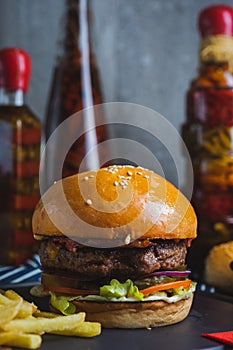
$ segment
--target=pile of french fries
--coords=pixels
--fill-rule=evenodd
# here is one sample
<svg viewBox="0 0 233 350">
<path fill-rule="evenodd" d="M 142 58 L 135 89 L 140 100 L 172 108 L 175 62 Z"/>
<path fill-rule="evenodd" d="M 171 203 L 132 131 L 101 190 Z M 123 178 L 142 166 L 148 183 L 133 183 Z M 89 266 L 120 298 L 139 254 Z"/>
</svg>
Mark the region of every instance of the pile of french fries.
<svg viewBox="0 0 233 350">
<path fill-rule="evenodd" d="M 12 346 L 30 349 L 36 349 L 40 347 L 42 342 L 42 334 L 46 333 L 70 336 L 87 337 L 92 337 L 101 334 L 101 327 L 100 323 L 94 322 L 86 322 L 84 312 L 66 316 L 61 316 L 55 313 L 40 311 L 34 303 L 31 303 L 23 299 L 19 294 L 12 290 L 8 290 L 6 291 L 0 291 L 0 345 Z"/>
</svg>

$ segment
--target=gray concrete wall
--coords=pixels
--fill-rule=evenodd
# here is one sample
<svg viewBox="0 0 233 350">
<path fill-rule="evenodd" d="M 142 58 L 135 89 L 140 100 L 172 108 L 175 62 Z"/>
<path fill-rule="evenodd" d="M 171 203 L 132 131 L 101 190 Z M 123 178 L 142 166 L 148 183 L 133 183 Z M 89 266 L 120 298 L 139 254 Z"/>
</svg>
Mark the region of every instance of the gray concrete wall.
<svg viewBox="0 0 233 350">
<path fill-rule="evenodd" d="M 197 15 L 201 8 L 211 4 L 221 3 L 233 5 L 233 0 L 218 1 L 209 0 L 91 0 L 91 5 L 93 18 L 92 27 L 94 46 L 101 75 L 105 101 L 118 101 L 133 102 L 153 108 L 164 115 L 179 131 L 185 117 L 185 94 L 191 79 L 196 74 L 199 38 L 196 28 Z M 47 100 L 52 71 L 58 51 L 58 42 L 61 35 L 61 18 L 64 8 L 64 0 L 0 0 L 0 47 L 11 46 L 21 47 L 28 51 L 32 58 L 33 68 L 30 89 L 28 96 L 28 102 L 38 115 L 43 119 Z"/>
</svg>

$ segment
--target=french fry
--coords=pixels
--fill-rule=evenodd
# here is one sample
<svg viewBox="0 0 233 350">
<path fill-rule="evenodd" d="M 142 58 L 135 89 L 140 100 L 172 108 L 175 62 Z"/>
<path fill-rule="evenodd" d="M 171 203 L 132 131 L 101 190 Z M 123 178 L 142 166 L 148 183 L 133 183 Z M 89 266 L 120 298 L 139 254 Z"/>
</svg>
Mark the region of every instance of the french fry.
<svg viewBox="0 0 233 350">
<path fill-rule="evenodd" d="M 41 345 L 42 339 L 40 335 L 30 334 L 24 334 L 12 332 L 2 332 L 4 333 L 0 333 L 0 345 L 4 345 L 11 346 L 20 347 L 30 349 L 36 349 L 40 347 Z"/>
<path fill-rule="evenodd" d="M 84 322 L 78 326 L 76 326 L 72 329 L 60 331 L 54 330 L 56 331 L 48 332 L 52 334 L 53 334 L 69 336 L 88 337 L 93 337 L 99 335 L 101 332 L 101 324 L 97 322 L 86 322 L 87 321 Z"/>
<path fill-rule="evenodd" d="M 33 312 L 35 312 L 35 306 L 34 304 L 30 304 L 30 303 L 24 300 L 19 310 L 19 312 L 18 312 L 16 317 L 18 318 L 22 318 L 23 319 L 27 317 L 32 316 Z"/>
<path fill-rule="evenodd" d="M 5 297 L 11 300 L 23 300 L 23 298 L 18 294 L 14 291 L 12 290 L 7 290 L 4 295 L 5 295 Z"/>
<path fill-rule="evenodd" d="M 85 322 L 85 318 L 86 314 L 83 312 L 67 316 L 60 315 L 52 312 L 45 312 L 38 309 L 37 306 L 23 299 L 19 294 L 12 290 L 4 291 L 0 290 L 0 349 L 8 350 L 5 346 L 15 347 L 19 347 L 27 349 L 36 349 L 40 347 L 42 342 L 41 334 L 47 333 L 67 336 L 92 337 L 99 335 L 101 332 L 101 324 L 97 322 Z"/>
<path fill-rule="evenodd" d="M 0 332 L 0 345 L 4 345 L 5 344 L 12 339 L 12 333 L 8 332 Z"/>
<path fill-rule="evenodd" d="M 0 307 L 0 328 L 1 328 L 6 324 L 7 324 L 12 320 L 14 319 L 18 312 L 22 303 L 22 298 L 21 300 L 11 301 L 8 302 L 8 305 L 4 304 L 1 304 Z"/>
<path fill-rule="evenodd" d="M 26 333 L 35 333 L 39 334 L 48 333 L 52 331 L 62 331 L 71 329 L 79 325 L 84 322 L 85 316 L 85 312 L 80 312 L 80 313 L 67 316 L 59 316 L 55 318 L 36 318 L 34 317 L 22 319 L 16 319 L 9 322 L 2 326 L 3 330 L 8 331 L 12 331 Z"/>
<path fill-rule="evenodd" d="M 47 312 L 38 310 L 34 312 L 33 315 L 34 317 L 47 318 L 54 318 L 59 316 L 60 315 L 55 313 L 49 312 Z"/>
<path fill-rule="evenodd" d="M 29 301 L 23 300 L 21 296 L 14 291 L 12 290 L 7 290 L 5 293 L 5 297 L 9 298 L 11 300 L 18 300 L 22 299 L 22 305 L 21 305 L 19 310 L 16 316 L 18 318 L 25 318 L 32 315 L 35 311 L 36 313 L 37 307 L 32 303 L 27 302 Z"/>
<path fill-rule="evenodd" d="M 9 299 L 4 295 L 1 293 L 0 296 L 0 305 L 7 305 L 9 303 Z"/>
</svg>

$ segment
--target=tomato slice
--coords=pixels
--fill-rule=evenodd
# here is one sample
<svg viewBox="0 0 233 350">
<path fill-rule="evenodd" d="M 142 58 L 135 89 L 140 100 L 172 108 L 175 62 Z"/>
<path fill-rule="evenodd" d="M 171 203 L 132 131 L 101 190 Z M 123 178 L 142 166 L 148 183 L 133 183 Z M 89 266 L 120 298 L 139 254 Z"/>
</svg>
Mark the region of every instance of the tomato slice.
<svg viewBox="0 0 233 350">
<path fill-rule="evenodd" d="M 92 294 L 97 295 L 99 294 L 99 290 L 80 290 L 72 288 L 67 287 L 53 286 L 43 286 L 43 287 L 45 291 L 49 291 L 54 292 L 67 294 L 74 295 L 94 295 Z"/>
<path fill-rule="evenodd" d="M 139 291 L 145 295 L 143 296 L 148 296 L 148 295 L 158 291 L 161 291 L 169 289 L 182 287 L 187 288 L 189 288 L 191 283 L 191 280 L 187 279 L 186 280 L 170 282 L 162 284 L 158 284 L 147 288 Z"/>
</svg>

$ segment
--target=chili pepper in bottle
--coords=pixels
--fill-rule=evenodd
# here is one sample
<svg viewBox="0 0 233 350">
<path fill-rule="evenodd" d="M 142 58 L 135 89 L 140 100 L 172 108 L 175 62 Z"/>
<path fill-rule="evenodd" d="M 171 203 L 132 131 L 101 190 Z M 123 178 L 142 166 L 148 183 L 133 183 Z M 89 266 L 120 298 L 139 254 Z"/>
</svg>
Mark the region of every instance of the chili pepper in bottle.
<svg viewBox="0 0 233 350">
<path fill-rule="evenodd" d="M 17 265 L 33 255 L 37 247 L 31 231 L 31 219 L 34 208 L 39 199 L 39 183 L 38 179 L 40 155 L 41 133 L 41 127 L 40 122 L 34 114 L 25 103 L 25 94 L 28 88 L 31 68 L 30 56 L 24 51 L 17 48 L 5 48 L 0 51 L 0 199 L 0 238 L 1 242 L 0 249 L 0 264 L 12 264 Z"/>
<path fill-rule="evenodd" d="M 92 50 L 89 32 L 89 9 L 87 0 L 66 0 L 65 31 L 65 36 L 63 42 L 63 52 L 60 56 L 55 67 L 46 116 L 45 129 L 45 137 L 47 141 L 53 132 L 60 124 L 74 113 L 90 106 L 100 104 L 102 100 L 99 75 L 94 55 Z M 65 177 L 77 173 L 81 162 L 85 154 L 89 151 L 88 146 L 96 142 L 99 143 L 107 138 L 107 128 L 103 125 L 95 127 L 95 118 L 99 118 L 100 124 L 104 124 L 104 119 L 100 116 L 95 115 L 92 124 L 94 131 L 87 133 L 83 133 L 80 137 L 71 147 L 65 159 L 62 176 Z M 54 154 L 50 154 L 51 158 L 47 163 L 48 181 L 48 185 L 52 185 L 51 181 L 54 177 L 54 169 L 57 163 L 56 159 L 59 157 L 59 147 L 55 146 Z M 77 114 L 76 123 L 71 128 L 85 129 L 84 114 Z M 62 139 L 58 143 L 62 148 Z M 95 139 L 89 142 L 91 137 Z"/>
<path fill-rule="evenodd" d="M 182 128 L 183 137 L 191 156 L 194 173 L 194 188 L 192 202 L 196 210 L 199 222 L 198 237 L 193 243 L 188 255 L 188 264 L 192 268 L 194 276 L 198 280 L 203 280 L 203 274 L 205 259 L 210 249 L 216 244 L 233 239 L 233 8 L 222 5 L 214 5 L 200 11 L 198 25 L 201 37 L 199 57 L 200 61 L 199 74 L 192 82 L 187 95 L 187 118 Z"/>
</svg>

